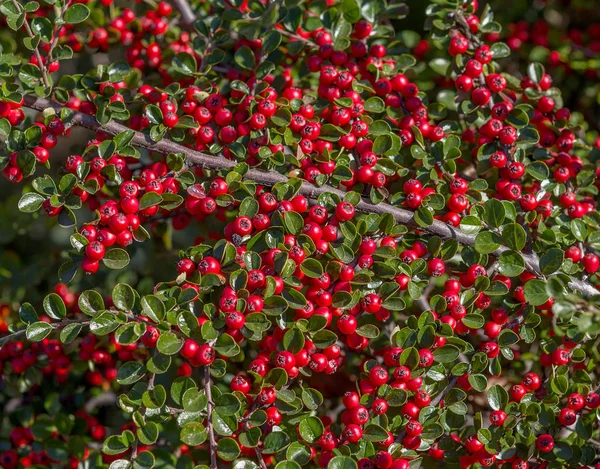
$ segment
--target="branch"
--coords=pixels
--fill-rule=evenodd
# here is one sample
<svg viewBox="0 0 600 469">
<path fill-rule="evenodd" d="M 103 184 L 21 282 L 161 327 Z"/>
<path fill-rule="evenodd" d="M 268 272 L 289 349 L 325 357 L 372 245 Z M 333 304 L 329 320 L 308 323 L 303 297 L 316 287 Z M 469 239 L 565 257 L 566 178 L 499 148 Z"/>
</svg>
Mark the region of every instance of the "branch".
<svg viewBox="0 0 600 469">
<path fill-rule="evenodd" d="M 46 88 L 51 88 L 51 84 L 48 75 L 48 71 L 46 66 L 43 62 L 43 60 L 39 50 L 39 45 L 34 48 L 34 53 L 36 57 L 37 62 L 42 75 L 42 79 Z M 33 32 L 28 22 L 26 15 L 23 25 L 28 36 L 33 40 L 34 40 L 36 36 Z M 20 3 L 16 0 L 12 0 L 12 4 L 23 14 L 23 9 Z"/>
<path fill-rule="evenodd" d="M 474 246 L 475 236 L 469 235 L 454 227 L 439 220 L 434 220 L 430 226 L 422 227 L 417 224 L 414 219 L 414 212 L 384 203 L 375 205 L 363 199 L 354 207 L 357 211 L 365 213 L 373 213 L 378 215 L 391 214 L 396 223 L 413 227 L 421 231 L 438 236 L 443 239 L 455 239 L 460 245 Z M 215 171 L 233 169 L 238 163 L 218 156 L 205 154 L 188 148 L 166 139 L 156 142 L 152 141 L 149 136 L 141 132 L 135 132 L 131 144 L 166 155 L 173 153 L 180 153 L 186 156 L 187 163 L 191 166 L 198 166 L 203 169 Z M 113 122 L 104 125 L 100 125 L 93 116 L 82 113 L 78 111 L 72 111 L 72 124 L 115 136 L 124 131 L 130 131 L 129 127 Z M 278 183 L 285 183 L 289 182 L 289 177 L 274 171 L 269 172 L 250 168 L 244 176 L 262 185 L 271 187 Z M 299 194 L 314 200 L 324 193 L 334 194 L 341 198 L 345 196 L 345 192 L 327 185 L 319 187 L 305 181 L 300 186 Z M 47 99 L 26 95 L 25 100 L 26 107 L 40 111 L 51 108 L 59 112 L 65 107 L 55 102 Z M 600 291 L 586 281 L 573 279 L 568 283 L 571 289 L 580 291 L 585 297 L 600 295 Z M 538 277 L 542 277 L 537 254 L 521 254 L 527 270 Z M 496 257 L 509 249 L 503 246 L 490 254 Z"/>
<path fill-rule="evenodd" d="M 85 318 L 83 319 L 72 319 L 66 320 L 56 323 L 50 323 L 54 330 L 58 330 L 63 328 L 71 324 L 79 324 L 86 325 L 91 322 L 91 318 Z M 26 328 L 0 338 L 0 348 L 7 343 L 19 339 L 26 335 Z"/>
<path fill-rule="evenodd" d="M 316 43 L 309 39 L 303 37 L 297 34 L 292 33 L 284 29 L 277 29 L 278 32 L 284 36 L 285 36 L 293 40 L 298 42 L 302 42 L 309 46 L 313 48 L 317 48 L 318 49 L 319 47 Z"/>
<path fill-rule="evenodd" d="M 196 17 L 188 1 L 186 0 L 173 0 L 173 3 L 180 13 L 183 22 L 186 26 L 190 26 L 196 21 Z"/>
<path fill-rule="evenodd" d="M 429 405 L 434 407 L 438 405 L 444 398 L 448 393 L 456 384 L 458 380 L 458 376 L 453 376 L 450 380 L 448 384 L 445 389 L 432 400 Z"/>
<path fill-rule="evenodd" d="M 217 469 L 217 445 L 214 431 L 212 423 L 213 402 L 212 397 L 211 385 L 210 366 L 205 364 L 204 368 L 205 388 L 205 392 L 208 401 L 207 406 L 207 427 L 210 447 L 209 449 L 211 461 L 210 465 L 210 469 Z"/>
</svg>

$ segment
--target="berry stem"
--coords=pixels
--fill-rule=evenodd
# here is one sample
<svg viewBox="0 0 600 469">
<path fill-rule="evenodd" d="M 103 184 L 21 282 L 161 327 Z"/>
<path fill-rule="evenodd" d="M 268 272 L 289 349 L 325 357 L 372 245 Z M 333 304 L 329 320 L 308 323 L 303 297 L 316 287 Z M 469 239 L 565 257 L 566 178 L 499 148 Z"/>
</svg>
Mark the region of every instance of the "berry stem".
<svg viewBox="0 0 600 469">
<path fill-rule="evenodd" d="M 354 206 L 357 211 L 365 213 L 373 213 L 378 215 L 391 214 L 397 223 L 415 227 L 422 231 L 447 239 L 453 238 L 461 245 L 474 246 L 476 236 L 466 234 L 459 229 L 439 220 L 434 220 L 431 225 L 423 227 L 416 224 L 413 211 L 393 206 L 386 203 L 373 204 L 362 199 Z M 134 136 L 130 144 L 166 155 L 173 153 L 177 153 L 185 155 L 188 165 L 216 171 L 235 168 L 238 163 L 218 156 L 210 155 L 195 151 L 164 138 L 158 142 L 152 141 L 149 136 L 141 132 L 134 131 Z M 104 125 L 99 124 L 93 116 L 77 111 L 72 111 L 72 124 L 112 135 L 116 135 L 124 131 L 132 131 L 127 127 L 114 121 Z M 250 169 L 244 174 L 244 178 L 252 180 L 259 184 L 271 187 L 278 183 L 288 183 L 290 179 L 285 175 L 274 171 L 268 172 L 254 169 Z M 346 193 L 327 185 L 319 187 L 307 182 L 303 182 L 298 193 L 310 199 L 316 199 L 324 193 L 334 194 L 343 199 Z M 23 102 L 26 107 L 40 111 L 51 108 L 59 113 L 65 107 L 51 100 L 30 95 L 26 95 Z M 590 297 L 600 295 L 600 291 L 586 281 L 572 278 L 568 285 L 571 289 L 580 291 L 585 297 Z M 527 254 L 521 253 L 527 270 L 538 277 L 542 277 L 538 256 L 534 253 Z M 506 246 L 502 246 L 489 255 L 496 257 L 509 250 Z"/>
</svg>

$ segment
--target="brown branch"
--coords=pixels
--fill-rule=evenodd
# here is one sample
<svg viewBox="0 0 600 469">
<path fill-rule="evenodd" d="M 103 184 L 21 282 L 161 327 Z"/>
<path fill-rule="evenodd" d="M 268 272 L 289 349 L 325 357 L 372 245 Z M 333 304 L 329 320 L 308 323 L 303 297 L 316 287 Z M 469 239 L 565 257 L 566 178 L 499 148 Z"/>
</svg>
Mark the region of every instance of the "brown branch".
<svg viewBox="0 0 600 469">
<path fill-rule="evenodd" d="M 217 469 L 217 445 L 214 431 L 212 423 L 212 413 L 214 404 L 212 398 L 210 367 L 211 366 L 207 365 L 204 368 L 205 390 L 207 398 L 207 428 L 209 440 L 209 451 L 211 460 L 210 469 Z"/>
<path fill-rule="evenodd" d="M 455 239 L 459 244 L 467 246 L 474 246 L 476 236 L 466 234 L 457 228 L 435 219 L 431 225 L 424 227 L 417 225 L 414 219 L 414 212 L 385 203 L 373 204 L 363 198 L 355 207 L 357 211 L 365 213 L 373 213 L 378 215 L 391 214 L 396 223 L 413 227 L 423 232 L 438 236 L 444 239 Z M 141 132 L 135 132 L 131 144 L 137 146 L 163 154 L 179 153 L 184 154 L 189 165 L 215 171 L 233 169 L 238 163 L 218 156 L 205 154 L 188 148 L 166 139 L 155 142 L 151 140 L 149 136 Z M 115 122 L 110 122 L 105 125 L 100 125 L 94 117 L 74 110 L 72 116 L 72 124 L 112 135 L 131 130 L 127 127 Z M 278 183 L 285 183 L 289 181 L 289 176 L 272 171 L 269 172 L 250 168 L 243 177 L 265 186 L 271 187 Z M 316 199 L 321 195 L 327 193 L 336 195 L 341 198 L 345 197 L 345 192 L 327 185 L 319 187 L 307 182 L 303 182 L 300 187 L 299 194 L 312 199 Z M 47 99 L 26 95 L 25 100 L 25 106 L 39 111 L 52 108 L 59 112 L 63 109 L 62 105 Z M 569 287 L 580 292 L 586 297 L 600 295 L 600 291 L 587 282 L 577 279 L 572 279 L 569 283 Z M 521 254 L 527 270 L 538 277 L 542 277 L 537 254 Z M 496 257 L 510 249 L 503 246 L 490 254 Z"/>
</svg>

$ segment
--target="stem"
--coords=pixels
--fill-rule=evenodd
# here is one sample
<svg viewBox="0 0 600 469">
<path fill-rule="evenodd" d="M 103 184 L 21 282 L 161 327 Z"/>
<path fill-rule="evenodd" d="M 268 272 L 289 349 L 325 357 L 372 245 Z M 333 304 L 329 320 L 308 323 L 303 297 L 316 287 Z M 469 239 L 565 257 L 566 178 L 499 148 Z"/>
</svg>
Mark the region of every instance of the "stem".
<svg viewBox="0 0 600 469">
<path fill-rule="evenodd" d="M 45 87 L 51 88 L 50 80 L 48 76 L 48 72 L 46 67 L 43 62 L 42 57 L 39 51 L 39 47 L 37 45 L 34 50 L 35 55 L 37 60 L 39 69 L 40 69 Z M 32 40 L 36 37 L 31 28 L 29 24 L 26 15 L 25 17 L 24 24 L 25 30 L 27 34 Z M 12 0 L 12 4 L 21 12 L 23 11 L 20 3 L 16 0 Z"/>
<path fill-rule="evenodd" d="M 71 324 L 79 324 L 86 325 L 91 322 L 91 318 L 86 318 L 84 319 L 71 319 L 52 324 L 53 323 L 49 324 L 56 330 L 61 329 Z M 7 343 L 25 336 L 26 332 L 26 329 L 22 329 L 13 333 L 0 338 L 0 348 Z"/>
<path fill-rule="evenodd" d="M 64 22 L 54 31 L 52 40 L 47 56 L 48 56 L 48 60 L 52 60 L 53 53 L 56 46 L 59 40 L 61 31 L 64 27 Z M 67 0 L 64 4 L 59 13 L 58 17 L 62 18 L 69 7 L 71 3 L 71 0 Z"/>
<path fill-rule="evenodd" d="M 459 244 L 467 246 L 474 246 L 476 236 L 466 234 L 457 228 L 436 219 L 431 225 L 424 227 L 417 225 L 414 219 L 414 212 L 385 203 L 373 204 L 363 199 L 354 207 L 357 211 L 365 213 L 373 213 L 378 215 L 391 214 L 396 223 L 413 227 L 423 232 L 438 236 L 443 239 L 455 239 Z M 173 142 L 165 138 L 158 142 L 152 141 L 149 136 L 141 132 L 134 131 L 134 136 L 130 144 L 163 154 L 180 153 L 186 156 L 187 163 L 191 166 L 197 166 L 207 170 L 232 170 L 238 163 L 219 156 L 210 155 L 199 152 Z M 72 124 L 112 135 L 116 135 L 124 131 L 132 131 L 127 127 L 112 121 L 105 125 L 100 125 L 93 116 L 76 111 L 72 111 Z M 273 171 L 269 172 L 250 168 L 243 177 L 265 186 L 271 187 L 278 183 L 287 183 L 290 178 L 286 175 Z M 303 182 L 300 187 L 299 194 L 311 199 L 316 199 L 324 193 L 334 194 L 343 199 L 347 192 L 326 185 L 319 187 L 307 182 Z M 55 102 L 44 98 L 26 95 L 24 99 L 26 107 L 40 111 L 51 108 L 59 112 L 65 107 Z M 577 279 L 573 279 L 568 283 L 571 289 L 580 291 L 585 297 L 600 295 L 600 291 L 587 282 Z M 527 270 L 538 277 L 542 277 L 537 254 L 521 254 Z M 496 257 L 509 250 L 506 246 L 502 246 L 490 254 Z"/>
<path fill-rule="evenodd" d="M 212 421 L 213 404 L 211 386 L 210 366 L 206 365 L 204 368 L 205 390 L 208 402 L 207 407 L 207 427 L 210 447 L 209 449 L 211 461 L 210 465 L 210 469 L 217 469 L 217 446 Z"/>
<path fill-rule="evenodd" d="M 192 25 L 195 21 L 196 17 L 190 5 L 187 0 L 173 0 L 173 3 L 179 11 L 184 24 L 188 26 Z"/>
<path fill-rule="evenodd" d="M 429 405 L 434 407 L 438 405 L 444 398 L 447 394 L 456 384 L 459 378 L 455 376 L 450 379 L 450 380 L 448 384 L 444 390 L 437 396 L 431 401 Z"/>
<path fill-rule="evenodd" d="M 314 48 L 319 48 L 319 47 L 316 43 L 297 34 L 292 33 L 287 31 L 283 29 L 277 29 L 278 32 L 282 35 L 300 42 L 302 42 Z"/>
</svg>

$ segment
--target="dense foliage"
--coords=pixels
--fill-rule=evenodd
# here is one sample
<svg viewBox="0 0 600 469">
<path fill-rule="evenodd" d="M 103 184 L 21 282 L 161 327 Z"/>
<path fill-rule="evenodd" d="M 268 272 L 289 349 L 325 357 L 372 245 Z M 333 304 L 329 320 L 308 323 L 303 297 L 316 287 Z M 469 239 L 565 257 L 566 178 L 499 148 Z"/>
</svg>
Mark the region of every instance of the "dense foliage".
<svg viewBox="0 0 600 469">
<path fill-rule="evenodd" d="M 514 2 L 514 10 L 501 3 L 498 15 L 476 1 L 297 0 L 153 1 L 132 3 L 109 0 L 5 0 L 0 3 L 0 166 L 3 176 L 0 223 L 0 468 L 35 467 L 98 469 L 268 469 L 402 469 L 423 467 L 600 468 L 600 312 L 598 282 L 600 231 L 598 204 L 600 27 L 588 2 Z"/>
</svg>

